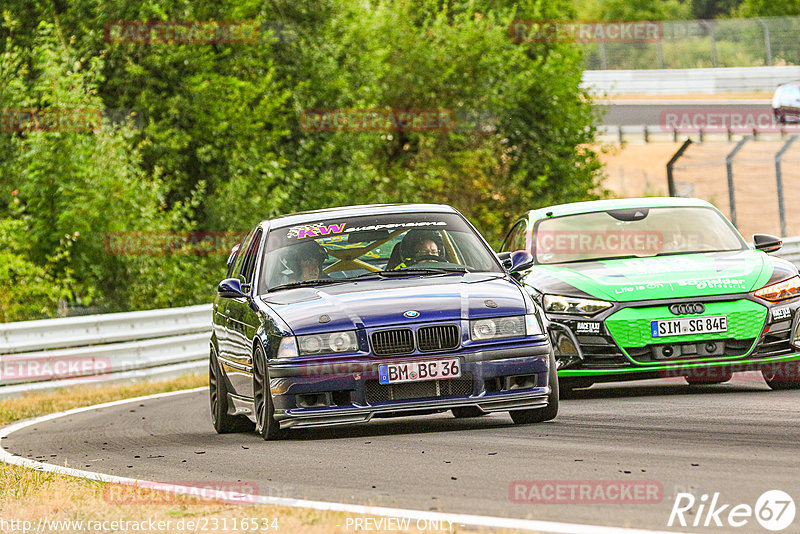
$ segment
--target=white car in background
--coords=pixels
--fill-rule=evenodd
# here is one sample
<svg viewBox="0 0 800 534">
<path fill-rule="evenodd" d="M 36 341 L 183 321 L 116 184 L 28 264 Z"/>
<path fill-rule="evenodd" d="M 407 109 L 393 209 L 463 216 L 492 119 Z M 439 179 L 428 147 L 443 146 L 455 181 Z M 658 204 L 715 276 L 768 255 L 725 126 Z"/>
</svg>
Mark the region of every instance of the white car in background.
<svg viewBox="0 0 800 534">
<path fill-rule="evenodd" d="M 800 123 L 800 81 L 779 85 L 776 90 L 772 100 L 772 108 L 777 122 L 784 124 L 791 121 Z"/>
</svg>

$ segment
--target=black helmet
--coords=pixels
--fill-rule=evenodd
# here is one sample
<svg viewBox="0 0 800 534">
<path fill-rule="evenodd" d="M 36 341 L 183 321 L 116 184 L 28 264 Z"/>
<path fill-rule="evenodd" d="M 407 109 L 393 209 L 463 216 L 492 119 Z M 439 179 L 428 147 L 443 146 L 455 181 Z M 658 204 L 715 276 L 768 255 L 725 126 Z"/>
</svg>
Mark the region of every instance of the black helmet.
<svg viewBox="0 0 800 534">
<path fill-rule="evenodd" d="M 413 258 L 415 255 L 415 250 L 418 245 L 426 241 L 433 241 L 437 246 L 440 255 L 444 255 L 444 246 L 442 238 L 438 231 L 430 230 L 410 230 L 404 237 L 402 241 L 402 246 L 403 258 Z"/>
</svg>

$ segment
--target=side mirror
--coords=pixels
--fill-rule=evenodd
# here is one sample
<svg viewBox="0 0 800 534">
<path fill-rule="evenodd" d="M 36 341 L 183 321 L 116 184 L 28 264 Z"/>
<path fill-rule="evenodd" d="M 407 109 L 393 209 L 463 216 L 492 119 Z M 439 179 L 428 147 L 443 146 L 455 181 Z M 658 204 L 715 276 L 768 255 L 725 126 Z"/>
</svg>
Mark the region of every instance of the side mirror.
<svg viewBox="0 0 800 534">
<path fill-rule="evenodd" d="M 516 273 L 530 268 L 534 263 L 534 258 L 530 252 L 523 250 L 520 250 L 510 253 L 510 260 L 511 266 L 507 269 L 511 273 Z"/>
<path fill-rule="evenodd" d="M 236 278 L 228 278 L 220 282 L 218 286 L 218 296 L 225 298 L 247 298 L 248 296 L 243 290 L 240 280 Z"/>
<path fill-rule="evenodd" d="M 512 265 L 511 260 L 511 252 L 502 252 L 495 254 L 505 269 L 510 269 L 511 265 Z"/>
<path fill-rule="evenodd" d="M 770 253 L 778 251 L 782 246 L 782 241 L 780 238 L 766 234 L 753 234 L 754 247 L 756 250 L 760 250 L 766 253 Z"/>
</svg>

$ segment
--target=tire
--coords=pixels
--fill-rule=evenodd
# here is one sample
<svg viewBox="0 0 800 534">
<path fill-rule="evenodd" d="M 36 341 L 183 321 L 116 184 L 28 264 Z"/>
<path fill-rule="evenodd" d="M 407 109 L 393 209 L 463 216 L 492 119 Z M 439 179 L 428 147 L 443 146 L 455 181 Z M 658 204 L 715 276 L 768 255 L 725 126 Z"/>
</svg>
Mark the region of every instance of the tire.
<svg viewBox="0 0 800 534">
<path fill-rule="evenodd" d="M 709 385 L 725 383 L 731 380 L 733 376 L 733 371 L 723 371 L 715 372 L 712 370 L 708 375 L 688 375 L 684 377 L 687 382 L 690 386 L 699 385 Z"/>
<path fill-rule="evenodd" d="M 773 390 L 787 390 L 800 389 L 800 362 L 794 361 L 766 365 L 762 367 L 762 374 L 768 386 Z"/>
<path fill-rule="evenodd" d="M 591 379 L 580 377 L 578 378 L 564 378 L 559 381 L 560 395 L 560 399 L 570 399 L 575 397 L 576 392 L 582 389 L 586 389 L 592 386 L 594 382 Z"/>
<path fill-rule="evenodd" d="M 469 406 L 465 407 L 452 408 L 451 411 L 453 416 L 458 419 L 465 418 L 471 418 L 478 417 L 482 416 L 486 414 L 478 408 Z"/>
<path fill-rule="evenodd" d="M 283 438 L 286 434 L 286 430 L 281 430 L 278 423 L 274 418 L 274 408 L 269 387 L 269 378 L 265 354 L 260 344 L 257 344 L 253 358 L 253 373 L 254 413 L 256 420 L 255 428 L 257 433 L 265 440 L 273 440 Z"/>
<path fill-rule="evenodd" d="M 510 415 L 514 424 L 533 424 L 551 420 L 557 417 L 559 401 L 559 384 L 554 354 L 551 349 L 549 360 L 548 385 L 549 383 L 551 390 L 548 396 L 548 406 L 541 408 L 517 410 L 510 411 Z"/>
<path fill-rule="evenodd" d="M 209 394 L 212 423 L 217 433 L 222 434 L 252 431 L 254 427 L 253 423 L 246 417 L 241 415 L 231 415 L 227 412 L 229 411 L 227 381 L 222 371 L 214 351 L 212 350 L 210 354 L 209 363 Z"/>
</svg>

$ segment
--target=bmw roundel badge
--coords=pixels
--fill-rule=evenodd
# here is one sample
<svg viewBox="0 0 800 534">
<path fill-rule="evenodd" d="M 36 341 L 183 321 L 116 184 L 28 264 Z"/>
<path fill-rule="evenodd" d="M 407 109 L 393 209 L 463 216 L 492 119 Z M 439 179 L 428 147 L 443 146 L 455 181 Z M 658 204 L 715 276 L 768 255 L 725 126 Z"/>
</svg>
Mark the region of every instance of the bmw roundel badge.
<svg viewBox="0 0 800 534">
<path fill-rule="evenodd" d="M 420 316 L 420 312 L 414 310 L 410 310 L 403 313 L 403 315 L 407 318 L 416 318 Z"/>
</svg>

